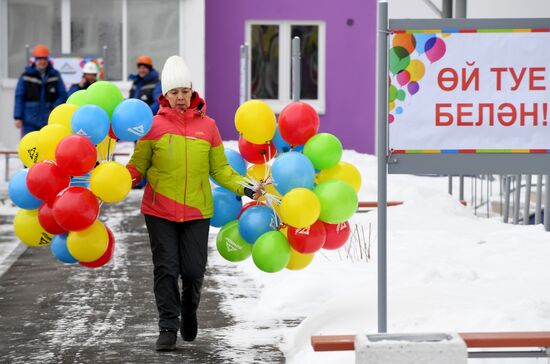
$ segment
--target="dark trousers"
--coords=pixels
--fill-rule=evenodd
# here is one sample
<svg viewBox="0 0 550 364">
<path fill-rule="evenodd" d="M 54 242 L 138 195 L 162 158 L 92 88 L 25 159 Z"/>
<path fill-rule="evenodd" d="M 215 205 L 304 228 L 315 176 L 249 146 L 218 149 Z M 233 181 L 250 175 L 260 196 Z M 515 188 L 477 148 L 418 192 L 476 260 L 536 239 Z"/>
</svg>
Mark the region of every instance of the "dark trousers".
<svg viewBox="0 0 550 364">
<path fill-rule="evenodd" d="M 179 328 L 179 315 L 186 316 L 195 314 L 199 304 L 207 260 L 207 250 L 210 219 L 205 219 L 182 222 L 176 222 L 145 214 L 145 221 L 149 235 L 154 267 L 154 290 L 159 316 L 159 329 L 175 330 Z M 182 281 L 181 299 L 178 282 L 180 276 Z"/>
</svg>

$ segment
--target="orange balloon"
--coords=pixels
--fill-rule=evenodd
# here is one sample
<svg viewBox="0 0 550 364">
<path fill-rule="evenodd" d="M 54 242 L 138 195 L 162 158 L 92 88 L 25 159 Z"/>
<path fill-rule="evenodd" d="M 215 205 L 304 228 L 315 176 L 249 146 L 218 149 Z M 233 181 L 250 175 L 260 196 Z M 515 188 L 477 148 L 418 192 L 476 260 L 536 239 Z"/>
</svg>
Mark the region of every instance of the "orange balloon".
<svg viewBox="0 0 550 364">
<path fill-rule="evenodd" d="M 415 49 L 416 45 L 416 40 L 415 40 L 413 35 L 412 34 L 402 33 L 398 33 L 400 34 L 396 34 L 393 38 L 393 42 L 392 43 L 393 47 L 397 47 L 396 46 L 404 48 L 408 51 L 409 54 L 412 54 Z"/>
</svg>

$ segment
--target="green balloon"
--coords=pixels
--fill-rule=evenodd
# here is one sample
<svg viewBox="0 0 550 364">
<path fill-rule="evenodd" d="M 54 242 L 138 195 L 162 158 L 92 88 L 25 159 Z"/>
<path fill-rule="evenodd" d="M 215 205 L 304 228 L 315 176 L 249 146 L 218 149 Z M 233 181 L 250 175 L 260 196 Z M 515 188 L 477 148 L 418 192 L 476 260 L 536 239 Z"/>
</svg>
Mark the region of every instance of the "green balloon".
<svg viewBox="0 0 550 364">
<path fill-rule="evenodd" d="M 88 104 L 96 105 L 102 108 L 109 116 L 111 118 L 114 110 L 119 103 L 122 102 L 123 98 L 122 94 L 118 87 L 112 83 L 107 81 L 99 81 L 92 84 L 87 90 L 87 96 L 86 100 Z"/>
<path fill-rule="evenodd" d="M 286 267 L 290 259 L 291 254 L 290 249 L 290 245 L 286 237 L 279 231 L 270 231 L 261 235 L 254 244 L 252 250 L 252 257 L 255 264 L 259 269 L 265 272 L 270 273 L 278 272 Z"/>
<path fill-rule="evenodd" d="M 406 69 L 410 62 L 410 57 L 408 51 L 402 47 L 397 46 L 391 48 L 389 54 L 389 67 L 391 73 L 396 74 L 401 71 Z"/>
<path fill-rule="evenodd" d="M 398 92 L 397 88 L 393 85 L 390 85 L 389 90 L 389 100 L 390 102 L 395 100 L 397 98 Z"/>
<path fill-rule="evenodd" d="M 305 145 L 303 152 L 310 160 L 315 168 L 319 170 L 328 169 L 337 165 L 341 158 L 343 151 L 342 145 L 339 139 L 335 136 L 329 133 L 319 133 L 308 140 Z"/>
<path fill-rule="evenodd" d="M 87 94 L 86 90 L 79 90 L 70 95 L 66 102 L 68 104 L 72 104 L 80 106 L 86 105 L 87 101 Z"/>
<path fill-rule="evenodd" d="M 314 188 L 314 192 L 320 200 L 321 206 L 321 210 L 319 220 L 327 223 L 334 224 L 342 223 L 349 219 L 356 211 L 358 207 L 358 198 L 357 194 L 352 186 L 346 182 L 336 179 L 333 179 L 322 182 Z"/>
<path fill-rule="evenodd" d="M 405 100 L 406 94 L 404 90 L 400 90 L 398 91 L 396 96 L 398 100 L 403 101 Z"/>
<path fill-rule="evenodd" d="M 239 262 L 248 258 L 252 252 L 252 246 L 245 241 L 241 236 L 238 229 L 238 221 L 234 220 L 224 225 L 217 235 L 216 243 L 217 249 L 221 256 L 227 260 L 233 262 Z"/>
</svg>

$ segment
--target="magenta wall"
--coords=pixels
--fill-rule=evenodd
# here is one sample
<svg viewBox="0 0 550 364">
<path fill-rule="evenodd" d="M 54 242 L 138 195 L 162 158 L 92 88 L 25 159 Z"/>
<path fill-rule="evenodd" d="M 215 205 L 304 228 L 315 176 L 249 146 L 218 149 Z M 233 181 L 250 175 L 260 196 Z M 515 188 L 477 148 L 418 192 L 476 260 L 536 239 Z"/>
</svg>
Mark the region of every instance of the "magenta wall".
<svg viewBox="0 0 550 364">
<path fill-rule="evenodd" d="M 206 90 L 208 109 L 208 114 L 216 120 L 224 140 L 235 140 L 239 137 L 234 126 L 233 117 L 239 105 L 239 46 L 245 42 L 245 20 L 320 20 L 326 22 L 326 103 L 325 114 L 321 116 L 320 132 L 334 133 L 342 142 L 345 149 L 353 149 L 361 152 L 374 153 L 375 143 L 375 75 L 376 49 L 376 0 L 341 0 L 337 1 L 319 0 L 206 0 Z M 351 26 L 347 24 L 350 18 L 354 22 Z"/>
</svg>

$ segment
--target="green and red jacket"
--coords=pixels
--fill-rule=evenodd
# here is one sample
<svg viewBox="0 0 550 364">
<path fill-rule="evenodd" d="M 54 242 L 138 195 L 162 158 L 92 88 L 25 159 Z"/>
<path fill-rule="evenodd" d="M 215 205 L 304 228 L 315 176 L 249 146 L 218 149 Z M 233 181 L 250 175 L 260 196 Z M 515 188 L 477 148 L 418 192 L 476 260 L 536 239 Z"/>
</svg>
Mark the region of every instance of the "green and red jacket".
<svg viewBox="0 0 550 364">
<path fill-rule="evenodd" d="M 214 120 L 205 115 L 205 103 L 195 91 L 191 99 L 191 106 L 183 112 L 168 107 L 167 100 L 160 97 L 162 106 L 154 118 L 151 130 L 137 142 L 134 152 L 127 166 L 135 183 L 139 182 L 143 177 L 147 176 L 147 184 L 144 191 L 141 209 L 142 213 L 180 222 L 213 217 L 213 202 L 209 179 L 210 175 L 222 186 L 239 195 L 244 195 L 243 178 L 227 162 L 220 134 Z"/>
</svg>

